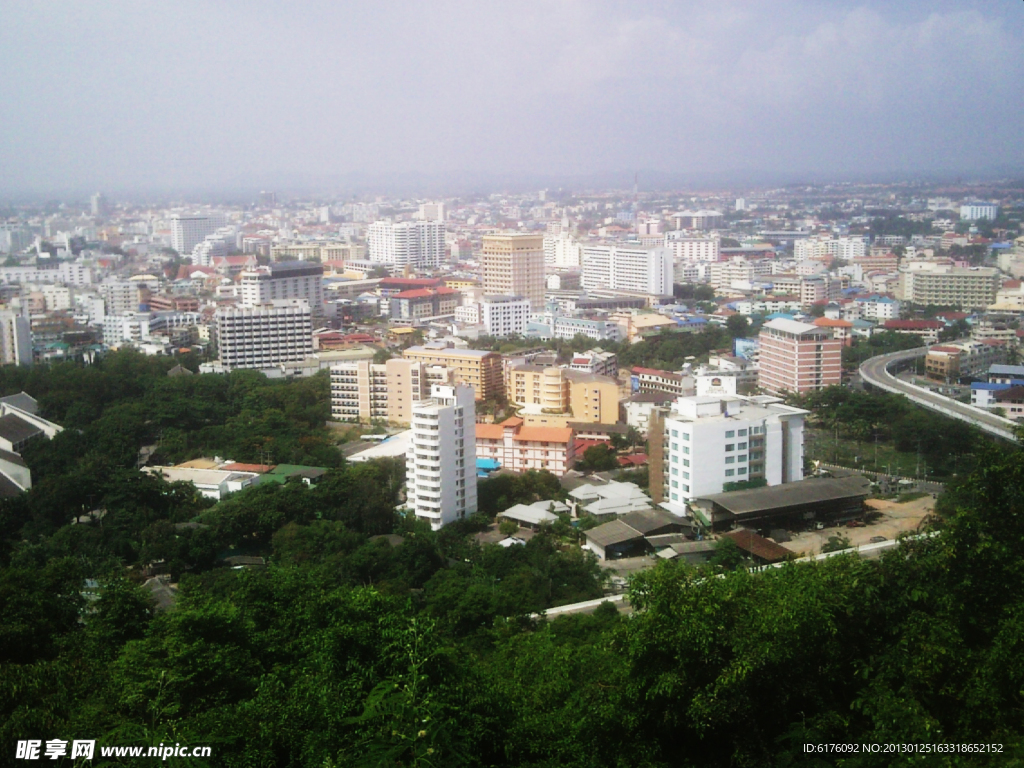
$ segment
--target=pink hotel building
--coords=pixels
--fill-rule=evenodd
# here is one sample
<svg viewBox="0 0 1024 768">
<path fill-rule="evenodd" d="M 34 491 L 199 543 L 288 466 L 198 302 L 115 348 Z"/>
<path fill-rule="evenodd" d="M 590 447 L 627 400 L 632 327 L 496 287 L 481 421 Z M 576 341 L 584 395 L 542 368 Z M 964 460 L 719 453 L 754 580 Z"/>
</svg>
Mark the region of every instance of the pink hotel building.
<svg viewBox="0 0 1024 768">
<path fill-rule="evenodd" d="M 765 323 L 759 335 L 759 365 L 758 386 L 765 391 L 776 394 L 786 392 L 803 393 L 841 384 L 841 355 L 842 341 L 833 337 L 830 329 L 810 324 L 780 318 Z"/>
</svg>

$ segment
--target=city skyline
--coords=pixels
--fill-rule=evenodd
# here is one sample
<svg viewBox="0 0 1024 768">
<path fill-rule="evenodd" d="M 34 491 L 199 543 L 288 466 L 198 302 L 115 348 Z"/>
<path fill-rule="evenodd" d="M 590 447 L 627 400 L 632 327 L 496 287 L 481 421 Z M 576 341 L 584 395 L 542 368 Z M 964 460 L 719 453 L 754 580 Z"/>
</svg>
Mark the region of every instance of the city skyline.
<svg viewBox="0 0 1024 768">
<path fill-rule="evenodd" d="M 1016 130 L 1021 118 L 1022 18 L 1018 5 L 971 2 L 905 3 L 894 9 L 880 3 L 514 3 L 492 6 L 454 2 L 421 7 L 340 8 L 313 2 L 285 13 L 269 4 L 164 4 L 44 5 L 12 1 L 0 41 L 8 55 L 0 66 L 0 92 L 11 118 L 0 129 L 0 197 L 106 191 L 114 195 L 270 188 L 287 189 L 473 188 L 541 184 L 627 186 L 638 170 L 646 188 L 713 181 L 750 183 L 832 178 L 1015 174 L 1024 168 Z"/>
</svg>

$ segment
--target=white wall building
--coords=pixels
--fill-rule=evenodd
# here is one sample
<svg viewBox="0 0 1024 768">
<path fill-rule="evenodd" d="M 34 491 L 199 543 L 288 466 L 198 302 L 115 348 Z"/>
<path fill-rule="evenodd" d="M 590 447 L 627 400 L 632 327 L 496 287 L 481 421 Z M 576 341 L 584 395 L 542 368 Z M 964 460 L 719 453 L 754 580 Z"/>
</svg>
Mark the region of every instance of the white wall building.
<svg viewBox="0 0 1024 768">
<path fill-rule="evenodd" d="M 976 221 L 983 218 L 993 221 L 998 217 L 999 211 L 999 206 L 993 203 L 979 202 L 969 202 L 960 206 L 960 219 L 968 221 Z"/>
<path fill-rule="evenodd" d="M 705 236 L 697 235 L 684 231 L 677 231 L 665 233 L 665 246 L 671 249 L 675 262 L 717 262 L 720 257 L 720 237 L 717 233 Z"/>
<path fill-rule="evenodd" d="M 92 283 L 92 270 L 77 262 L 71 262 L 63 261 L 53 266 L 0 266 L 0 282 L 9 283 L 29 283 L 27 282 L 58 284 L 74 286 L 84 286 Z"/>
<path fill-rule="evenodd" d="M 0 311 L 0 364 L 31 365 L 33 361 L 33 350 L 29 319 L 13 311 Z"/>
<path fill-rule="evenodd" d="M 527 298 L 512 296 L 485 296 L 480 303 L 480 321 L 485 327 L 487 335 L 497 337 L 524 334 L 530 315 L 530 302 Z"/>
<path fill-rule="evenodd" d="M 610 245 L 585 245 L 583 249 L 581 282 L 584 289 L 603 288 L 634 291 L 660 295 L 672 295 L 672 254 L 666 247 L 649 247 Z"/>
<path fill-rule="evenodd" d="M 664 425 L 665 457 L 664 474 L 665 486 L 663 506 L 676 515 L 685 515 L 687 502 L 695 498 L 723 492 L 724 483 L 761 479 L 772 485 L 803 480 L 804 410 L 784 405 L 778 398 L 768 397 L 713 396 L 709 397 L 681 397 L 673 405 Z"/>
<path fill-rule="evenodd" d="M 400 268 L 435 268 L 443 263 L 445 255 L 445 226 L 443 221 L 431 220 L 394 223 L 390 221 L 376 221 L 367 228 L 367 251 L 368 259 L 374 262 L 390 264 Z"/>
<path fill-rule="evenodd" d="M 544 259 L 545 267 L 549 269 L 562 269 L 570 267 L 576 267 L 580 265 L 582 246 L 567 231 L 556 235 L 545 235 L 543 241 Z"/>
<path fill-rule="evenodd" d="M 315 314 L 323 314 L 323 265 L 315 262 L 299 261 L 289 262 L 274 262 L 269 265 L 242 272 L 240 276 L 240 283 L 242 304 L 246 306 L 256 306 L 278 300 L 304 300 Z"/>
<path fill-rule="evenodd" d="M 433 530 L 471 515 L 477 511 L 475 404 L 473 389 L 467 386 L 434 385 L 431 389 L 431 398 L 413 405 L 412 437 L 406 457 L 407 505 L 418 519 L 429 522 Z"/>
<path fill-rule="evenodd" d="M 419 205 L 418 218 L 423 221 L 430 221 L 443 222 L 447 219 L 445 202 L 435 202 L 433 203 L 424 203 Z"/>
<path fill-rule="evenodd" d="M 215 316 L 220 364 L 225 371 L 241 368 L 264 369 L 284 363 L 300 362 L 313 355 L 312 314 L 308 303 L 301 300 L 288 301 L 279 300 L 257 306 L 222 307 L 217 309 Z"/>
<path fill-rule="evenodd" d="M 169 219 L 171 234 L 171 247 L 182 256 L 191 256 L 194 248 L 207 237 L 226 224 L 225 214 L 218 212 L 209 212 L 200 214 L 172 214 Z"/>
</svg>

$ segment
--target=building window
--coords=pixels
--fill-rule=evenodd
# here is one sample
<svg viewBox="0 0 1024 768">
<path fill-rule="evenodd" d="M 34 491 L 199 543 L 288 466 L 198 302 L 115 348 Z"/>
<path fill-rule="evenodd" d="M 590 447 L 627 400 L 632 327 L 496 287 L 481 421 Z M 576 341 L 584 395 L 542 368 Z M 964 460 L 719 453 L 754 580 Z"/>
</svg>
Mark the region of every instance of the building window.
<svg viewBox="0 0 1024 768">
<path fill-rule="evenodd" d="M 738 450 L 744 450 L 748 447 L 746 442 L 742 442 L 737 444 Z"/>
<path fill-rule="evenodd" d="M 671 471 L 671 474 L 674 475 L 678 475 L 678 468 L 674 467 L 673 467 Z"/>
<path fill-rule="evenodd" d="M 682 461 L 684 467 L 689 467 L 690 465 L 690 460 L 688 459 L 684 459 L 683 462 Z"/>
<path fill-rule="evenodd" d="M 678 493 L 672 493 L 672 497 L 671 495 L 672 500 L 677 501 L 678 501 L 679 495 L 678 497 Z"/>
<path fill-rule="evenodd" d="M 671 484 L 673 488 L 678 488 L 678 481 L 674 480 L 673 481 L 672 479 Z"/>
<path fill-rule="evenodd" d="M 735 457 L 733 456 L 728 456 L 724 459 L 726 464 L 731 464 L 735 463 Z"/>
<path fill-rule="evenodd" d="M 731 438 L 735 437 L 735 430 L 728 430 L 730 431 L 726 431 L 725 436 L 727 438 Z"/>
<path fill-rule="evenodd" d="M 738 431 L 738 435 L 739 437 L 743 437 L 747 436 L 747 429 L 741 429 L 739 430 Z"/>
<path fill-rule="evenodd" d="M 672 443 L 671 446 L 671 450 L 674 451 L 678 451 L 680 446 L 676 443 Z"/>
<path fill-rule="evenodd" d="M 725 476 L 730 477 L 734 476 L 735 474 L 735 470 L 733 469 L 729 469 L 725 470 Z"/>
<path fill-rule="evenodd" d="M 675 463 L 679 461 L 679 457 L 677 455 L 673 454 L 671 457 L 672 462 Z"/>
<path fill-rule="evenodd" d="M 688 472 L 683 472 L 683 479 L 687 480 L 690 479 L 690 473 Z"/>
<path fill-rule="evenodd" d="M 687 455 L 691 454 L 690 453 L 690 449 L 689 446 L 683 446 L 683 453 Z"/>
<path fill-rule="evenodd" d="M 738 468 L 738 473 L 739 475 L 743 475 L 747 474 L 747 468 L 745 467 L 742 467 Z"/>
<path fill-rule="evenodd" d="M 682 486 L 682 490 L 687 493 L 689 493 L 690 489 L 689 485 L 683 484 Z"/>
<path fill-rule="evenodd" d="M 744 455 L 739 455 L 738 458 L 738 462 L 742 463 L 746 461 L 748 456 Z"/>
<path fill-rule="evenodd" d="M 690 440 L 690 434 L 685 432 L 684 432 L 682 436 L 683 440 L 688 441 Z"/>
<path fill-rule="evenodd" d="M 734 450 L 736 445 L 732 444 L 726 444 L 725 446 L 725 450 L 726 452 L 730 452 Z"/>
<path fill-rule="evenodd" d="M 673 429 L 671 433 L 671 436 L 674 437 L 678 437 L 678 430 Z"/>
</svg>

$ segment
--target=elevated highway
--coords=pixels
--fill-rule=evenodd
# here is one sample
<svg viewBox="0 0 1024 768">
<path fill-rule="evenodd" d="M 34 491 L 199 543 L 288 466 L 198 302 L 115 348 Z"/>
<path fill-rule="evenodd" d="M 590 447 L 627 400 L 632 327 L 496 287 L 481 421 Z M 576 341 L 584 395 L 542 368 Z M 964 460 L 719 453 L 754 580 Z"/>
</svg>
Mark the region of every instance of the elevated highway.
<svg viewBox="0 0 1024 768">
<path fill-rule="evenodd" d="M 859 373 L 864 382 L 888 392 L 901 394 L 917 404 L 944 415 L 970 423 L 988 433 L 1012 441 L 1016 440 L 1014 432 L 1017 423 L 980 408 L 959 402 L 926 389 L 899 379 L 890 372 L 890 368 L 896 368 L 926 355 L 927 346 L 869 358 L 860 366 Z"/>
</svg>

